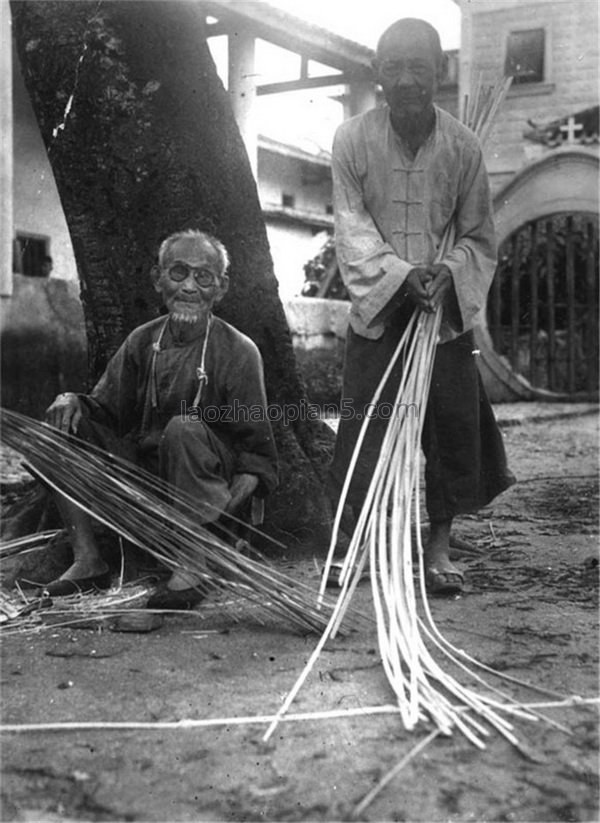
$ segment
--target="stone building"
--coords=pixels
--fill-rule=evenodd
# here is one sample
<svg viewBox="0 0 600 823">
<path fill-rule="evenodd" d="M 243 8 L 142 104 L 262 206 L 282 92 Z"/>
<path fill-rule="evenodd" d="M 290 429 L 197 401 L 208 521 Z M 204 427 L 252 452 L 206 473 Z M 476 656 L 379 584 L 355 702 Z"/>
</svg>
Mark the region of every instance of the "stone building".
<svg viewBox="0 0 600 823">
<path fill-rule="evenodd" d="M 318 250 L 327 234 L 333 232 L 331 162 L 330 153 L 315 146 L 309 149 L 282 143 L 267 136 L 259 135 L 258 142 L 257 185 L 276 274 L 282 299 L 292 298 L 300 294 L 303 284 L 303 266 Z"/>
<path fill-rule="evenodd" d="M 567 396 L 597 392 L 598 386 L 598 114 L 598 4 L 584 0 L 463 0 L 459 93 L 461 101 L 476 94 L 480 78 L 490 83 L 502 72 L 513 75 L 513 84 L 484 151 L 495 200 L 495 217 L 500 249 L 500 264 L 488 302 L 488 325 L 479 334 L 486 377 L 500 396 L 544 396 L 546 391 Z"/>
<path fill-rule="evenodd" d="M 471 0 L 462 3 L 462 34 L 460 58 L 460 95 L 474 94 L 479 75 L 491 83 L 500 73 L 513 74 L 512 88 L 497 120 L 486 150 L 486 160 L 494 194 L 512 182 L 516 174 L 535 163 L 556 154 L 555 149 L 577 150 L 598 157 L 598 128 L 584 133 L 576 116 L 598 104 L 598 8 L 596 3 L 585 0 Z M 554 143 L 543 138 L 544 127 L 565 119 Z M 570 132 L 567 127 L 568 117 L 575 117 L 574 131 Z"/>
</svg>

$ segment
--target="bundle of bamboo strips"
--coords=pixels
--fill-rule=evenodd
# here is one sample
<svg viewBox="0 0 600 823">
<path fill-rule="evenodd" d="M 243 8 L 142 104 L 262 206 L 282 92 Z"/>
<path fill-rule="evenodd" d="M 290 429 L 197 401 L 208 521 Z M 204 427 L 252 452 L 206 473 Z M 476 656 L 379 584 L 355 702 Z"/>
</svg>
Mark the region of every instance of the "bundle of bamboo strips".
<svg viewBox="0 0 600 823">
<path fill-rule="evenodd" d="M 510 715 L 535 720 L 538 715 L 521 707 L 508 695 L 488 683 L 468 666 L 475 666 L 496 674 L 447 642 L 436 627 L 427 603 L 419 513 L 420 440 L 424 414 L 413 416 L 396 412 L 390 418 L 377 465 L 345 557 L 339 581 L 341 588 L 336 606 L 326 629 L 304 669 L 265 735 L 268 739 L 296 696 L 325 644 L 338 631 L 367 561 L 369 565 L 380 652 L 384 669 L 397 700 L 404 725 L 411 730 L 419 721 L 429 718 L 444 735 L 457 729 L 481 749 L 491 726 L 516 745 L 511 723 L 502 715 Z M 372 400 L 373 407 L 378 401 L 396 362 L 403 357 L 403 374 L 396 398 L 395 410 L 415 408 L 425 411 L 441 319 L 441 308 L 431 315 L 415 311 Z M 483 142 L 489 135 L 493 120 L 510 87 L 511 78 L 502 78 L 491 88 L 485 88 L 480 77 L 471 104 L 465 99 L 464 118 Z M 339 501 L 320 592 L 322 597 L 330 570 L 348 490 L 369 422 L 366 415 L 353 455 Z M 479 694 L 445 672 L 426 643 L 487 691 L 485 695 Z M 421 597 L 425 613 L 425 620 L 419 617 L 413 572 L 413 532 L 416 538 Z M 454 228 L 450 222 L 443 237 L 437 260 L 442 260 L 454 243 Z"/>
<path fill-rule="evenodd" d="M 248 558 L 204 527 L 197 517 L 195 500 L 151 474 L 117 457 L 47 425 L 10 411 L 0 410 L 1 440 L 22 454 L 34 474 L 39 476 L 50 488 L 62 494 L 94 518 L 133 544 L 147 551 L 170 569 L 184 569 L 200 576 L 205 587 L 225 587 L 303 632 L 322 631 L 326 624 L 330 606 L 323 612 L 317 607 L 315 591 L 309 586 L 290 578 L 270 565 Z"/>
</svg>

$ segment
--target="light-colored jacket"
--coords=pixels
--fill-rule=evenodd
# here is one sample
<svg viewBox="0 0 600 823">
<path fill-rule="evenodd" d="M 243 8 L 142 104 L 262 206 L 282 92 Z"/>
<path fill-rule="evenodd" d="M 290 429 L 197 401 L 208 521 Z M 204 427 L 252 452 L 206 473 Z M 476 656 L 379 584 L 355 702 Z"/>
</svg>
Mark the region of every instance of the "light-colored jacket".
<svg viewBox="0 0 600 823">
<path fill-rule="evenodd" d="M 460 316 L 453 321 L 445 317 L 440 338 L 442 342 L 470 329 L 480 321 L 496 265 L 496 247 L 488 180 L 480 146 L 475 135 L 448 113 L 436 107 L 436 127 L 412 160 L 391 125 L 389 109 L 385 106 L 346 121 L 336 130 L 332 160 L 336 248 L 341 273 L 352 300 L 350 322 L 356 334 L 376 340 L 383 334 L 385 317 L 392 299 L 414 266 L 437 262 L 445 263 L 452 273 Z M 436 260 L 444 230 L 454 220 L 455 238 L 453 247 L 440 260 Z"/>
</svg>

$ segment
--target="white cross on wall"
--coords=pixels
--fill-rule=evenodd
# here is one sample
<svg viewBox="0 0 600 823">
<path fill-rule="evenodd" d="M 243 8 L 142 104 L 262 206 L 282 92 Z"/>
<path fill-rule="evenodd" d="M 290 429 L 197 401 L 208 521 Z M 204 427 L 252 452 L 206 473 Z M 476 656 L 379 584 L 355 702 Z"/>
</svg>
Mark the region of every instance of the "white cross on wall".
<svg viewBox="0 0 600 823">
<path fill-rule="evenodd" d="M 576 132 L 583 130 L 583 125 L 575 122 L 575 118 L 572 116 L 570 116 L 567 121 L 565 125 L 560 126 L 560 131 L 566 135 L 566 140 L 564 141 L 568 144 L 573 144 L 577 142 L 576 137 Z"/>
</svg>

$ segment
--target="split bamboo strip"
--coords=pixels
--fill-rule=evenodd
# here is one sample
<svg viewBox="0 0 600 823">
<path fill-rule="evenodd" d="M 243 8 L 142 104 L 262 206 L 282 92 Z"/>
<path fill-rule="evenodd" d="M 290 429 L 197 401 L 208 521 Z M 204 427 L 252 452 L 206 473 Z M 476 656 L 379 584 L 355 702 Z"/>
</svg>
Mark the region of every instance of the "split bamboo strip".
<svg viewBox="0 0 600 823">
<path fill-rule="evenodd" d="M 183 719 L 175 721 L 76 721 L 45 723 L 0 724 L 0 733 L 25 733 L 116 730 L 165 730 L 198 729 L 225 726 L 262 725 L 272 722 L 276 715 L 252 715 L 250 716 L 234 716 L 219 718 L 191 719 Z M 281 718 L 282 722 L 320 721 L 333 719 L 356 718 L 386 715 L 400 715 L 400 708 L 396 705 L 386 705 L 324 711 L 290 713 Z M 551 701 L 536 703 L 523 703 L 520 707 L 531 710 L 577 708 L 600 706 L 600 697 L 586 698 L 572 696 L 559 701 Z M 457 706 L 457 711 L 465 712 L 463 708 Z M 434 730 L 432 734 L 438 735 L 440 730 Z"/>
<path fill-rule="evenodd" d="M 429 702 L 428 709 L 443 729 L 449 731 L 446 724 L 452 720 L 445 700 L 430 690 L 425 674 L 436 678 L 441 684 L 485 716 L 490 723 L 512 739 L 510 726 L 473 695 L 446 676 L 430 657 L 415 630 L 411 617 L 416 615 L 412 586 L 411 559 L 411 552 L 405 551 L 403 555 L 403 570 L 394 564 L 400 555 L 391 549 L 398 544 L 398 535 L 394 533 L 394 525 L 392 521 L 392 540 L 388 546 L 387 518 L 380 518 L 378 531 L 371 555 L 372 561 L 372 579 L 382 587 L 381 594 L 375 582 L 373 586 L 374 600 L 377 613 L 381 652 L 388 678 L 395 689 L 401 705 L 404 701 L 409 710 L 404 716 L 405 726 L 412 728 L 420 715 L 417 708 L 419 686 Z M 389 454 L 385 440 L 381 452 L 384 466 L 380 463 L 374 474 L 374 479 L 385 476 L 384 471 L 388 470 L 397 476 L 398 471 L 393 458 L 397 457 L 400 464 L 404 463 L 405 455 L 398 451 L 386 460 L 383 456 Z M 394 497 L 400 510 L 409 511 L 414 488 L 411 482 L 395 488 Z M 386 512 L 390 502 L 388 481 L 379 504 L 381 510 Z M 470 728 L 461 721 L 462 731 L 475 743 L 483 745 Z M 411 687 L 407 696 L 403 673 L 405 667 L 411 672 Z M 408 519 L 404 520 L 404 539 L 410 541 Z M 422 385 L 421 375 L 418 368 L 414 373 Z M 402 497 L 408 487 L 409 499 Z M 386 606 L 386 612 L 380 607 L 383 602 Z M 379 559 L 379 567 L 374 566 Z M 387 434 L 394 430 L 390 427 Z"/>
<path fill-rule="evenodd" d="M 98 730 L 141 730 L 196 729 L 226 726 L 249 725 L 263 725 L 274 720 L 275 715 L 258 715 L 254 716 L 233 716 L 221 718 L 185 719 L 174 721 L 76 721 L 49 723 L 6 724 L 0 724 L 0 733 L 56 732 L 65 731 Z M 398 714 L 398 707 L 391 705 L 324 711 L 293 713 L 286 715 L 283 722 L 320 721 L 334 719 L 369 717 L 377 715 Z"/>
<path fill-rule="evenodd" d="M 186 718 L 175 721 L 75 721 L 44 723 L 0 724 L 0 733 L 17 734 L 48 732 L 94 731 L 167 730 L 190 730 L 226 726 L 263 725 L 273 721 L 277 715 L 252 715 L 250 716 L 234 716 L 219 718 L 191 719 Z M 290 713 L 281 718 L 281 722 L 320 721 L 349 718 L 355 718 L 401 714 L 398 705 L 386 705 L 324 711 Z M 521 707 L 529 710 L 582 708 L 600 706 L 600 697 L 586 698 L 572 696 L 562 700 L 533 703 L 522 703 Z M 441 733 L 436 729 L 431 733 L 437 736 Z M 465 708 L 457 707 L 457 711 L 464 712 Z"/>
<path fill-rule="evenodd" d="M 51 538 L 57 534 L 59 530 L 48 530 L 50 531 L 41 532 L 24 536 L 13 540 L 0 543 L 0 559 L 28 553 L 40 550 L 45 548 Z"/>
<path fill-rule="evenodd" d="M 88 514 L 133 544 L 147 551 L 170 569 L 185 569 L 200 576 L 205 587 L 223 586 L 305 632 L 324 629 L 331 606 L 328 602 L 325 612 L 317 608 L 313 588 L 288 577 L 273 567 L 246 557 L 203 526 L 196 513 L 196 501 L 153 475 L 117 457 L 46 425 L 9 411 L 1 410 L 2 440 L 20 452 L 30 464 L 32 472 L 42 477 L 47 486 L 60 493 Z"/>
<path fill-rule="evenodd" d="M 422 751 L 441 733 L 436 729 L 428 735 L 410 750 L 410 752 L 397 763 L 378 783 L 363 799 L 353 810 L 351 815 L 351 819 L 358 819 L 365 810 L 390 782 L 396 776 Z"/>
<path fill-rule="evenodd" d="M 332 535 L 330 541 L 330 547 L 324 568 L 319 593 L 320 599 L 324 596 L 327 578 L 330 572 L 335 546 L 338 540 L 343 510 L 352 477 L 370 420 L 365 415 L 340 496 L 341 503 L 337 508 L 332 528 Z M 416 314 L 413 314 L 409 322 L 395 353 L 391 359 L 375 392 L 372 402 L 377 403 L 392 371 L 410 336 L 413 332 L 416 321 Z M 358 549 L 357 541 L 353 540 L 347 552 L 340 576 L 340 584 L 343 588 L 350 570 L 355 568 Z M 361 575 L 355 575 L 354 586 L 359 580 Z"/>
</svg>

